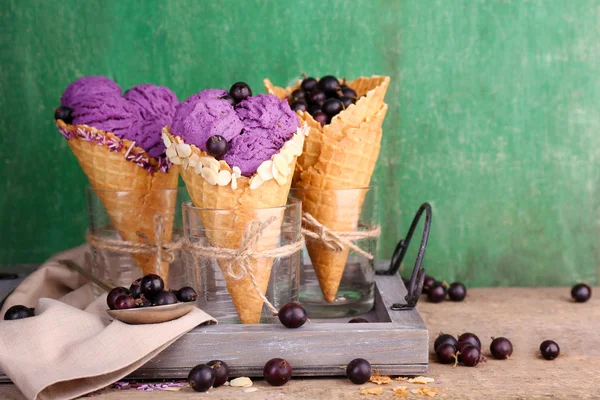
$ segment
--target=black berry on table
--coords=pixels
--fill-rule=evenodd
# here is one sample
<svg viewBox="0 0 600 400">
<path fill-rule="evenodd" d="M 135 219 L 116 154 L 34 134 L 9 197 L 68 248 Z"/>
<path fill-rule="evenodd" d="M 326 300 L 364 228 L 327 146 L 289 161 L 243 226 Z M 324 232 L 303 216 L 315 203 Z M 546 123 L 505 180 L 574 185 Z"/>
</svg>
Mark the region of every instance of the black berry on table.
<svg viewBox="0 0 600 400">
<path fill-rule="evenodd" d="M 588 284 L 580 283 L 573 286 L 571 291 L 571 295 L 575 302 L 584 302 L 588 301 L 591 296 L 591 288 Z"/>
<path fill-rule="evenodd" d="M 223 385 L 228 380 L 229 376 L 229 370 L 228 366 L 225 362 L 218 360 L 213 360 L 206 364 L 213 369 L 215 373 L 215 380 L 213 386 L 215 388 Z"/>
<path fill-rule="evenodd" d="M 198 392 L 205 392 L 212 388 L 215 382 L 216 378 L 215 370 L 208 365 L 204 364 L 200 364 L 192 368 L 192 369 L 188 375 L 188 383 L 192 389 Z"/>
<path fill-rule="evenodd" d="M 292 373 L 292 369 L 290 364 L 286 360 L 279 358 L 275 358 L 268 361 L 265 365 L 263 370 L 263 374 L 265 379 L 270 385 L 275 386 L 281 386 L 285 384 L 290 380 Z"/>
<path fill-rule="evenodd" d="M 347 365 L 346 370 L 347 377 L 355 384 L 363 384 L 368 381 L 371 377 L 371 367 L 370 363 L 366 360 L 361 358 L 354 359 Z"/>
</svg>

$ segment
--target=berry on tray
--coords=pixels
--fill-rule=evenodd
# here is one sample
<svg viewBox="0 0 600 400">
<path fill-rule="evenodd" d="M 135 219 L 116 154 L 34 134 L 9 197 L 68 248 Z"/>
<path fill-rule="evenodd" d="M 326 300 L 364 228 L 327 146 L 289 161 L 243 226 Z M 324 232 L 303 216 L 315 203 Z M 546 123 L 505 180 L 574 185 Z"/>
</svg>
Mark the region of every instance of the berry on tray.
<svg viewBox="0 0 600 400">
<path fill-rule="evenodd" d="M 114 308 L 117 310 L 121 310 L 133 308 L 135 307 L 135 299 L 131 296 L 127 294 L 123 294 L 121 295 L 115 299 L 114 304 Z"/>
<path fill-rule="evenodd" d="M 309 319 L 305 310 L 300 304 L 292 302 L 284 305 L 280 308 L 278 313 L 278 317 L 280 321 L 285 327 L 290 328 L 298 328 L 302 326 Z"/>
</svg>

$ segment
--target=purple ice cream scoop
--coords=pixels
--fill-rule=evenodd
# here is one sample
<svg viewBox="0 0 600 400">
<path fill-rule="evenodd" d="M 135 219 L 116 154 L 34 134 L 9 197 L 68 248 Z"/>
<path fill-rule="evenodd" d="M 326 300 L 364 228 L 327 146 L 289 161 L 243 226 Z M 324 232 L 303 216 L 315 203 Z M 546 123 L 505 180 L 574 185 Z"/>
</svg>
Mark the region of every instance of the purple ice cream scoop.
<svg viewBox="0 0 600 400">
<path fill-rule="evenodd" d="M 171 127 L 171 133 L 182 138 L 185 143 L 192 144 L 206 152 L 206 143 L 209 137 L 216 135 L 222 136 L 228 141 L 240 135 L 243 126 L 234 109 L 228 101 L 220 98 L 228 94 L 228 91 L 217 89 L 209 89 L 201 92 L 190 97 L 178 105 L 173 119 L 173 123 Z"/>
<path fill-rule="evenodd" d="M 107 95 L 93 95 L 85 97 L 83 95 L 79 100 L 76 106 L 72 108 L 73 125 L 87 125 L 107 132 L 111 132 L 121 138 L 127 137 L 137 116 L 137 108 L 121 96 Z"/>
<path fill-rule="evenodd" d="M 120 86 L 110 79 L 104 76 L 86 76 L 78 79 L 69 85 L 68 85 L 60 99 L 61 106 L 65 106 L 74 109 L 83 101 L 84 103 L 88 97 L 106 96 L 116 96 L 120 97 L 122 92 Z"/>
<path fill-rule="evenodd" d="M 72 109 L 73 125 L 87 125 L 107 132 L 111 132 L 120 138 L 135 141 L 137 146 L 142 147 L 151 157 L 160 157 L 166 150 L 161 138 L 162 127 L 172 125 L 172 120 L 178 100 L 175 94 L 169 88 L 146 84 L 131 88 L 125 96 L 121 96 L 121 88 L 114 82 L 106 77 L 98 76 L 79 78 L 66 88 L 61 99 L 61 105 Z"/>
<path fill-rule="evenodd" d="M 166 149 L 161 138 L 162 127 L 172 125 L 175 110 L 178 103 L 176 95 L 168 88 L 149 84 L 145 84 L 136 86 L 128 90 L 124 97 L 134 109 L 134 121 L 124 137 L 130 140 L 135 141 L 137 145 L 145 149 L 148 154 L 153 157 L 158 157 L 165 153 Z"/>
<path fill-rule="evenodd" d="M 236 107 L 236 112 L 243 124 L 243 134 L 233 139 L 230 143 L 230 148 L 223 158 L 230 166 L 238 166 L 244 176 L 251 176 L 262 162 L 269 159 L 280 150 L 284 143 L 292 138 L 299 125 L 298 117 L 290 108 L 287 100 L 281 100 L 275 96 L 262 94 L 246 99 Z"/>
</svg>

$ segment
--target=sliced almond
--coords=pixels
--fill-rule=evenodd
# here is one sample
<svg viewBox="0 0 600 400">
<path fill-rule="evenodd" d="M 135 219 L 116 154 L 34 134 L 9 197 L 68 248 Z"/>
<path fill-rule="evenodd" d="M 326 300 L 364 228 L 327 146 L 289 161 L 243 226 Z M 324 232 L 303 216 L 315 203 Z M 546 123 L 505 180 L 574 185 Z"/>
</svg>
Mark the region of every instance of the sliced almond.
<svg viewBox="0 0 600 400">
<path fill-rule="evenodd" d="M 203 167 L 201 171 L 202 178 L 203 177 L 206 181 L 206 182 L 212 185 L 216 185 L 217 183 L 218 178 L 217 173 L 214 172 L 211 168 Z"/>
<path fill-rule="evenodd" d="M 230 386 L 233 387 L 243 387 L 247 388 L 252 386 L 254 384 L 253 383 L 250 378 L 246 377 L 239 377 L 230 381 Z"/>
<path fill-rule="evenodd" d="M 169 159 L 171 159 L 178 156 L 176 151 L 175 146 L 170 146 L 172 147 L 168 147 L 166 151 L 166 154 Z"/>
<path fill-rule="evenodd" d="M 278 171 L 274 163 L 272 163 L 272 172 L 273 178 L 277 181 L 281 176 L 281 175 Z"/>
<path fill-rule="evenodd" d="M 287 182 L 287 177 L 282 175 L 282 174 L 279 173 L 274 177 L 277 183 L 281 186 L 285 185 Z"/>
<path fill-rule="evenodd" d="M 170 161 L 174 164 L 177 165 L 181 165 L 182 163 L 182 159 L 176 156 L 171 158 L 170 157 Z"/>
<path fill-rule="evenodd" d="M 187 170 L 189 163 L 189 158 L 184 158 L 182 162 L 182 167 L 183 165 L 184 170 Z"/>
<path fill-rule="evenodd" d="M 237 188 L 237 178 L 234 172 L 231 177 L 231 186 L 233 190 L 236 190 Z"/>
<path fill-rule="evenodd" d="M 185 158 L 189 157 L 192 153 L 191 146 L 187 144 L 183 143 L 181 144 L 177 144 L 176 147 L 177 154 L 182 158 Z"/>
<path fill-rule="evenodd" d="M 288 149 L 284 148 L 278 153 L 283 156 L 286 161 L 288 165 L 291 164 L 294 158 L 294 156 L 289 148 Z"/>
<path fill-rule="evenodd" d="M 167 149 L 170 147 L 172 143 L 171 142 L 168 136 L 165 132 L 164 133 L 163 131 L 161 136 L 164 144 Z"/>
<path fill-rule="evenodd" d="M 260 176 L 259 175 L 255 175 L 252 179 L 250 183 L 250 189 L 252 190 L 256 189 L 261 186 L 264 182 Z"/>
<path fill-rule="evenodd" d="M 245 393 L 249 393 L 258 391 L 259 390 L 255 387 L 248 387 L 241 390 Z"/>
<path fill-rule="evenodd" d="M 295 156 L 297 156 L 301 154 L 302 152 L 302 150 L 294 140 L 290 140 L 292 141 L 288 141 L 284 147 L 285 148 L 289 149 L 291 153 Z"/>
<path fill-rule="evenodd" d="M 217 180 L 217 184 L 220 186 L 224 186 L 228 185 L 231 181 L 232 180 L 232 176 L 230 172 L 226 170 L 222 170 L 218 172 Z"/>
<path fill-rule="evenodd" d="M 258 167 L 257 172 L 263 181 L 267 181 L 271 179 L 273 179 L 273 175 L 274 175 L 272 171 L 273 167 L 273 162 L 272 160 L 269 160 L 265 161 Z"/>
<path fill-rule="evenodd" d="M 235 166 L 232 169 L 233 174 L 238 178 L 242 177 L 241 176 L 241 169 L 239 167 Z"/>
<path fill-rule="evenodd" d="M 195 174 L 200 175 L 202 172 L 203 167 L 202 163 L 198 162 L 194 165 L 194 170 Z"/>
<path fill-rule="evenodd" d="M 290 172 L 290 168 L 287 161 L 286 160 L 281 154 L 277 154 L 273 157 L 273 161 L 277 169 L 280 174 L 285 176 L 289 175 Z"/>
</svg>

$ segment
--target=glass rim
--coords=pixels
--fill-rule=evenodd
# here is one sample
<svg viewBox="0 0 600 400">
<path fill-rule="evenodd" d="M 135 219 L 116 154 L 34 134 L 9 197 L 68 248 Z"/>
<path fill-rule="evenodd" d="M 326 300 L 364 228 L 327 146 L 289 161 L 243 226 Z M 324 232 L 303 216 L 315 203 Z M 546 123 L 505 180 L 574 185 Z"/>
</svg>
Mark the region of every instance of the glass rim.
<svg viewBox="0 0 600 400">
<path fill-rule="evenodd" d="M 280 206 L 271 207 L 253 208 L 244 208 L 242 209 L 259 210 L 283 210 L 294 207 L 301 207 L 302 201 L 299 199 L 292 197 L 287 197 L 287 204 Z M 182 203 L 183 208 L 198 211 L 210 211 L 215 212 L 217 211 L 222 212 L 233 212 L 237 210 L 233 209 L 205 208 L 194 206 L 192 200 L 189 200 Z"/>
<path fill-rule="evenodd" d="M 89 193 L 137 193 L 160 192 L 170 192 L 179 191 L 186 188 L 186 186 L 179 186 L 176 188 L 154 189 L 146 190 L 139 189 L 129 190 L 103 189 L 97 189 L 90 185 L 86 185 L 86 191 Z"/>
</svg>

